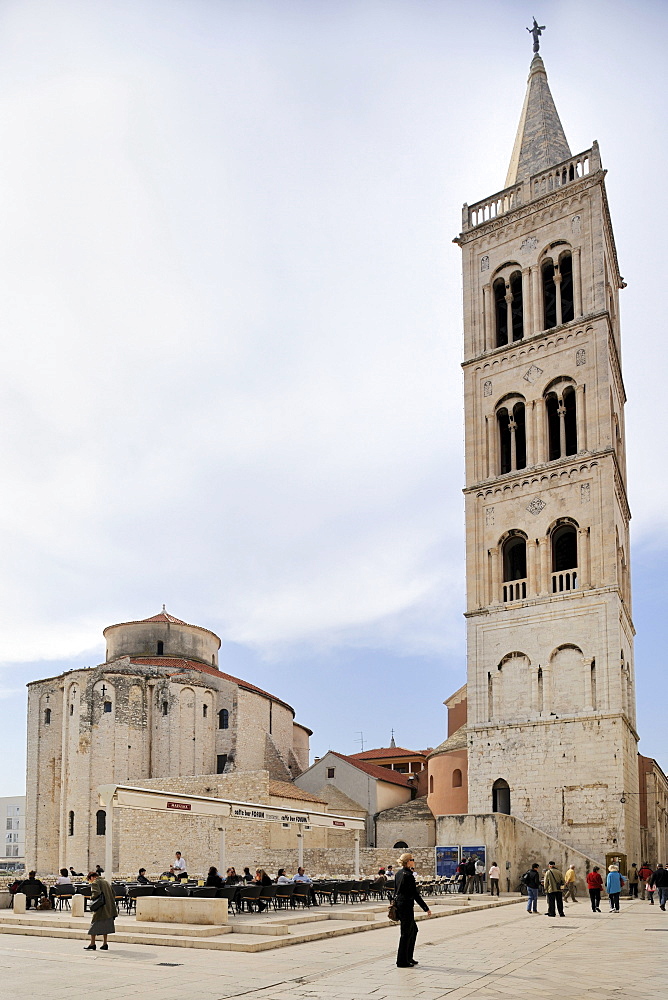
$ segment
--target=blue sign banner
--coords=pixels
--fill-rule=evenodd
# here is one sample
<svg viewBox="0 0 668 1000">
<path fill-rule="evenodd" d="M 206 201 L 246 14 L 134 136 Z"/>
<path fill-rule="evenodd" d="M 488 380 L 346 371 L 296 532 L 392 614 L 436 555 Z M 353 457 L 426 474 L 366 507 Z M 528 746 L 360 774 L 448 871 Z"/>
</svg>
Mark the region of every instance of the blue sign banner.
<svg viewBox="0 0 668 1000">
<path fill-rule="evenodd" d="M 459 863 L 459 847 L 436 847 L 436 875 L 451 878 L 456 872 L 457 867 Z"/>
<path fill-rule="evenodd" d="M 474 860 L 479 861 L 486 867 L 486 846 L 479 846 L 469 847 L 462 846 L 461 849 L 462 856 L 469 859 L 474 857 Z"/>
</svg>

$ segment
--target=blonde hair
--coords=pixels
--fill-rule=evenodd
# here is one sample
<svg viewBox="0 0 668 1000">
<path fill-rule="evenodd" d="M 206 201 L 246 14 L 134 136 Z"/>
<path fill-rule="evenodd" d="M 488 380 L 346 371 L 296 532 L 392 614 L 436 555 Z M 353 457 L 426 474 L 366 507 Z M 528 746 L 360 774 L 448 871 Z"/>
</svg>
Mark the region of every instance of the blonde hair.
<svg viewBox="0 0 668 1000">
<path fill-rule="evenodd" d="M 619 871 L 619 867 L 618 866 L 613 864 L 609 866 L 608 871 L 612 872 L 615 871 Z"/>
<path fill-rule="evenodd" d="M 412 854 L 409 852 L 401 855 L 397 862 L 398 866 L 407 867 L 409 862 L 414 859 Z"/>
</svg>

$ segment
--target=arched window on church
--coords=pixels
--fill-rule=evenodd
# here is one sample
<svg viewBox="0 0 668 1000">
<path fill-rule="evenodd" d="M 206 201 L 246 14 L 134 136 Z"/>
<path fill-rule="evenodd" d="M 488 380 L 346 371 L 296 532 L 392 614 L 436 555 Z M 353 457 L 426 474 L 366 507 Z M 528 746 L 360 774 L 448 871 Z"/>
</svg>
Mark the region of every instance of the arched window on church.
<svg viewBox="0 0 668 1000">
<path fill-rule="evenodd" d="M 509 815 L 511 812 L 510 789 L 506 779 L 497 779 L 492 786 L 492 811 Z"/>
<path fill-rule="evenodd" d="M 499 436 L 500 475 L 526 467 L 526 447 L 525 406 L 524 402 L 518 401 L 513 405 L 503 406 L 497 412 L 497 421 Z"/>
<path fill-rule="evenodd" d="M 493 284 L 493 290 L 496 334 L 496 347 L 502 346 L 523 339 L 524 332 L 522 275 L 520 271 L 515 271 L 508 278 L 498 277 Z"/>
<path fill-rule="evenodd" d="M 572 385 L 565 385 L 563 389 L 559 388 L 548 392 L 545 399 L 548 435 L 548 462 L 577 453 L 577 430 L 576 397 L 575 390 Z"/>
<path fill-rule="evenodd" d="M 429 793 L 433 795 L 434 789 L 434 778 L 432 774 L 429 778 Z"/>
<path fill-rule="evenodd" d="M 562 323 L 566 323 L 571 322 L 574 318 L 574 302 L 573 285 L 572 256 L 570 251 L 566 251 L 559 257 L 559 272 L 561 276 L 561 280 L 558 292 L 561 304 Z"/>
<path fill-rule="evenodd" d="M 516 533 L 510 535 L 503 544 L 502 554 L 503 564 L 503 601 L 507 602 L 526 599 L 527 591 L 527 568 L 526 539 L 521 535 Z"/>
<path fill-rule="evenodd" d="M 75 828 L 75 813 L 72 811 L 70 811 L 68 817 L 68 835 L 73 837 Z"/>
<path fill-rule="evenodd" d="M 458 768 L 453 771 L 452 776 L 452 787 L 462 787 L 462 771 Z"/>
<path fill-rule="evenodd" d="M 106 833 L 106 810 L 101 809 L 96 812 L 96 835 L 100 836 L 104 836 Z"/>
<path fill-rule="evenodd" d="M 567 523 L 558 525 L 552 532 L 551 539 L 552 561 L 552 593 L 558 593 L 577 589 L 578 546 L 577 529 L 573 524 Z"/>
<path fill-rule="evenodd" d="M 229 713 L 227 709 L 221 709 L 218 714 L 218 728 L 222 730 L 229 728 Z"/>
<path fill-rule="evenodd" d="M 44 724 L 46 725 L 50 725 L 51 721 L 51 709 L 47 707 L 44 711 Z"/>
<path fill-rule="evenodd" d="M 162 640 L 158 640 L 157 643 L 157 655 L 161 656 L 164 652 L 164 643 Z"/>
<path fill-rule="evenodd" d="M 543 300 L 544 329 L 549 329 L 572 321 L 574 317 L 574 303 L 572 261 L 572 256 L 569 249 L 560 255 L 556 264 L 550 257 L 544 261 L 541 269 Z"/>
</svg>

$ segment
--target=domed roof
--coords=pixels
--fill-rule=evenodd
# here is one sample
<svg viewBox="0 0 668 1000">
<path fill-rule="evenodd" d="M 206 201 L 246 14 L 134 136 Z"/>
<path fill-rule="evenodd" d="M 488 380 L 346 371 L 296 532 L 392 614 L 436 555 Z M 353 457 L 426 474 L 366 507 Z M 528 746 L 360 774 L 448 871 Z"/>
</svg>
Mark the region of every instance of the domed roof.
<svg viewBox="0 0 668 1000">
<path fill-rule="evenodd" d="M 206 632 L 217 640 L 220 646 L 220 638 L 210 630 L 198 625 L 193 625 L 177 618 L 167 612 L 163 603 L 162 611 L 155 615 L 145 619 L 128 621 L 114 624 L 106 627 L 103 631 L 103 635 L 106 635 L 107 631 L 120 627 L 127 626 L 149 624 L 173 624 L 189 628 L 194 628 Z"/>
</svg>

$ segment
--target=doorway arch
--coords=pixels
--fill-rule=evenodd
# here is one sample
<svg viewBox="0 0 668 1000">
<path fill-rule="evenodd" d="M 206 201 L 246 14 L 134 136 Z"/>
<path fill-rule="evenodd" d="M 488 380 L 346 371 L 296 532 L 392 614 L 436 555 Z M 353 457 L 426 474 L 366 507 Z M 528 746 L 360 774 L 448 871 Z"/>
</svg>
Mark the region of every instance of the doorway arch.
<svg viewBox="0 0 668 1000">
<path fill-rule="evenodd" d="M 510 788 L 505 779 L 497 779 L 492 786 L 492 811 L 510 815 L 511 811 Z"/>
</svg>

